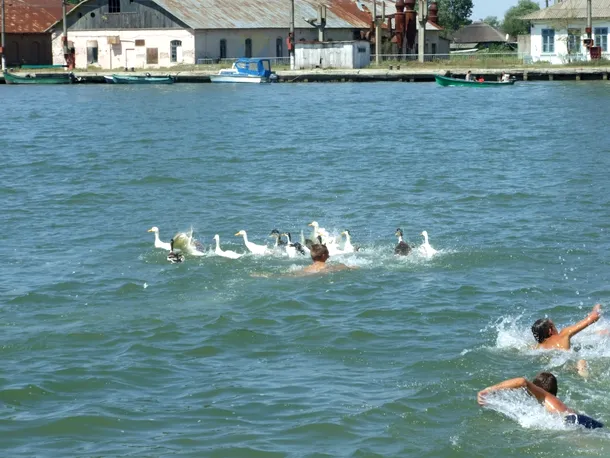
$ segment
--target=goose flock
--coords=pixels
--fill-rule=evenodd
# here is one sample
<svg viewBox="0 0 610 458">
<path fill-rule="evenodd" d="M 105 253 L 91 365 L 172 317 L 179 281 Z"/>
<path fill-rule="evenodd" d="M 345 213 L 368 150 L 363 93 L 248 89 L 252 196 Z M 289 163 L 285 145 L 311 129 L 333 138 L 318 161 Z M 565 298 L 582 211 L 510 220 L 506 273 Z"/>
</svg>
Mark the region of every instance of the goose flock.
<svg viewBox="0 0 610 458">
<path fill-rule="evenodd" d="M 220 236 L 216 233 L 213 238 L 215 242 L 214 255 L 231 259 L 237 259 L 248 253 L 260 256 L 276 254 L 284 254 L 290 258 L 307 255 L 312 244 L 316 243 L 325 244 L 331 257 L 356 252 L 361 249 L 352 244 L 350 230 L 343 230 L 338 237 L 331 236 L 327 230 L 321 227 L 316 220 L 307 225 L 313 228 L 310 238 L 305 238 L 302 230 L 300 234 L 300 241 L 294 241 L 290 232 L 281 232 L 277 229 L 272 230 L 269 237 L 274 239 L 273 245 L 259 244 L 249 241 L 247 232 L 242 229 L 233 235 L 242 238 L 247 252 L 241 253 L 230 250 L 223 250 L 220 245 Z M 193 256 L 203 256 L 205 252 L 204 246 L 193 237 L 193 228 L 188 232 L 177 232 L 169 243 L 161 241 L 158 227 L 154 226 L 147 231 L 154 233 L 154 247 L 168 251 L 167 260 L 172 263 L 184 262 L 185 254 Z M 408 244 L 403 240 L 404 235 L 402 228 L 397 228 L 395 234 L 398 241 L 393 253 L 398 256 L 406 256 L 413 252 L 415 247 Z M 427 258 L 433 257 L 437 252 L 429 243 L 428 233 L 424 230 L 421 234 L 424 240 L 417 250 L 418 255 Z"/>
</svg>

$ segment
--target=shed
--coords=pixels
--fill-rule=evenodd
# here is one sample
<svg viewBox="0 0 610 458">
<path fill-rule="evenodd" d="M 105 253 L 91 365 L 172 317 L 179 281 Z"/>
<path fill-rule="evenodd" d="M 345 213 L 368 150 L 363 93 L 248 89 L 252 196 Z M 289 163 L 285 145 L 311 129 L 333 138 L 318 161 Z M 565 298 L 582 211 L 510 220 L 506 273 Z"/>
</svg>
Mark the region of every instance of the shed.
<svg viewBox="0 0 610 458">
<path fill-rule="evenodd" d="M 295 66 L 299 69 L 324 68 L 332 68 L 351 69 L 362 68 L 370 65 L 371 54 L 370 49 L 370 44 L 368 41 L 357 40 L 353 41 L 336 41 L 314 42 L 299 42 L 295 44 Z"/>
</svg>

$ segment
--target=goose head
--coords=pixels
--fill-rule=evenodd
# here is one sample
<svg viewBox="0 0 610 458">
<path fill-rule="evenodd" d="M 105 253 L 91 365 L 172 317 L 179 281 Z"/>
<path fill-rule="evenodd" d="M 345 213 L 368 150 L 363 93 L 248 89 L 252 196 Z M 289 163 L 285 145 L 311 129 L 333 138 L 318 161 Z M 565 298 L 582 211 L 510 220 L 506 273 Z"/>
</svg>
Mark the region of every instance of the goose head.
<svg viewBox="0 0 610 458">
<path fill-rule="evenodd" d="M 215 234 L 213 238 L 217 243 L 219 240 L 219 235 L 217 234 Z"/>
<path fill-rule="evenodd" d="M 317 229 L 319 226 L 318 222 L 316 221 L 314 221 L 310 223 L 309 222 L 308 226 L 311 226 Z"/>
<path fill-rule="evenodd" d="M 146 232 L 151 232 L 158 233 L 159 231 L 158 227 L 154 226 L 151 228 Z"/>
<path fill-rule="evenodd" d="M 234 235 L 236 236 L 245 236 L 246 234 L 245 230 L 241 230 Z"/>
<path fill-rule="evenodd" d="M 275 229 L 273 229 L 270 234 L 269 237 L 281 238 L 280 237 L 284 234 L 280 234 L 279 230 Z"/>
<path fill-rule="evenodd" d="M 403 235 L 403 232 L 401 228 L 397 228 L 395 234 L 395 236 L 400 237 L 404 236 Z"/>
</svg>

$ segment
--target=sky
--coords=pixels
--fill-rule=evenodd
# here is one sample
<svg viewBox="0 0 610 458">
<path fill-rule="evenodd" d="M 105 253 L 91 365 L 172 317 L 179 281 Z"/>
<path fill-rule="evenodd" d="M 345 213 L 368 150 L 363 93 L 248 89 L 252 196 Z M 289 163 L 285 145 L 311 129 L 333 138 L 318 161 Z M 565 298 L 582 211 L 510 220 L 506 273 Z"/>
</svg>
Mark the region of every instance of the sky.
<svg viewBox="0 0 610 458">
<path fill-rule="evenodd" d="M 517 5 L 518 0 L 473 0 L 474 8 L 473 6 L 471 18 L 474 21 L 481 19 L 483 19 L 488 16 L 496 16 L 501 20 L 503 19 L 506 11 L 510 8 Z M 544 0 L 534 0 L 540 5 L 545 6 Z"/>
</svg>

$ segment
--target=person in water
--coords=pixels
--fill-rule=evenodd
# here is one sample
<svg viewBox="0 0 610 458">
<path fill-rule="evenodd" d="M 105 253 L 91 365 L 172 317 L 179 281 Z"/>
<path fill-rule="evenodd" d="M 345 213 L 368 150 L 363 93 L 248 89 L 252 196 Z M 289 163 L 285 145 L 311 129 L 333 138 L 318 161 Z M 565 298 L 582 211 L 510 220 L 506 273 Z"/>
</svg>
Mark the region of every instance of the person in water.
<svg viewBox="0 0 610 458">
<path fill-rule="evenodd" d="M 558 389 L 557 380 L 553 374 L 548 372 L 540 372 L 531 382 L 523 377 L 510 379 L 484 389 L 477 394 L 477 403 L 482 406 L 486 405 L 486 397 L 490 392 L 510 389 L 525 388 L 530 395 L 534 396 L 537 400 L 543 404 L 547 411 L 562 415 L 565 423 L 580 425 L 588 429 L 602 428 L 604 424 L 586 415 L 580 414 L 569 408 L 560 400 L 556 397 Z"/>
<path fill-rule="evenodd" d="M 326 262 L 329 257 L 329 252 L 326 245 L 319 243 L 310 245 L 310 254 L 313 262 L 314 263 L 298 271 L 294 272 L 293 275 L 306 275 L 310 274 L 331 272 L 352 269 L 356 269 L 357 267 L 348 266 L 344 264 L 340 263 L 327 264 Z"/>
<path fill-rule="evenodd" d="M 583 320 L 573 325 L 558 331 L 553 322 L 549 318 L 539 319 L 532 325 L 532 332 L 537 342 L 536 348 L 541 349 L 556 349 L 568 351 L 571 347 L 571 338 L 576 334 L 592 324 L 598 321 L 600 317 L 601 308 L 601 304 L 596 304 L 593 308 L 592 312 Z M 587 364 L 584 359 L 580 359 L 577 363 L 577 372 L 583 377 L 588 377 L 589 374 Z"/>
</svg>

